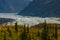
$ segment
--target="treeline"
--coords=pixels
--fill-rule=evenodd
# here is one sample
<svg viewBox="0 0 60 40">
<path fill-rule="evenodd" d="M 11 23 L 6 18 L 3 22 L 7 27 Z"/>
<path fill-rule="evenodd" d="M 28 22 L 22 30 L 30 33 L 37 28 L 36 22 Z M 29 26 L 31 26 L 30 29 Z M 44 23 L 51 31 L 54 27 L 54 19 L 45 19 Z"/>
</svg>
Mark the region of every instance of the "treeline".
<svg viewBox="0 0 60 40">
<path fill-rule="evenodd" d="M 10 26 L 12 25 L 8 26 L 6 25 L 2 28 L 1 29 L 2 25 L 0 28 L 1 28 L 0 31 L 0 40 L 58 40 L 58 30 L 57 26 L 55 26 L 53 27 L 55 29 L 51 29 L 53 28 L 51 27 L 46 25 L 46 20 L 43 24 L 43 27 L 41 29 L 32 27 L 33 28 L 29 27 L 29 25 L 28 23 L 26 27 L 25 23 L 23 26 L 18 25 L 17 21 L 15 24 L 15 26 Z M 2 30 L 2 29 L 6 29 L 7 30 Z M 36 27 L 37 27 L 37 26 L 36 25 Z"/>
</svg>

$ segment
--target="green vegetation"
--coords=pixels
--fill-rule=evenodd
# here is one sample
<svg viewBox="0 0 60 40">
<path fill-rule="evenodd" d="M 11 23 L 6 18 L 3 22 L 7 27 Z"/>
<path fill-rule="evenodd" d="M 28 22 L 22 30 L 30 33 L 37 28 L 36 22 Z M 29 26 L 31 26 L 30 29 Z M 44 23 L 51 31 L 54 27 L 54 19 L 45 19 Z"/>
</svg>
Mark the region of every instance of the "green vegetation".
<svg viewBox="0 0 60 40">
<path fill-rule="evenodd" d="M 4 26 L 0 26 L 0 40 L 59 40 L 59 30 L 57 25 L 54 25 L 52 28 L 50 24 L 50 26 L 46 24 L 46 20 L 45 23 L 41 24 L 43 25 L 42 28 L 40 24 L 30 27 L 29 27 L 28 23 L 26 27 L 25 23 L 22 27 L 22 25 L 18 25 L 17 21 L 15 24 L 15 26 L 10 26 L 6 25 Z"/>
</svg>

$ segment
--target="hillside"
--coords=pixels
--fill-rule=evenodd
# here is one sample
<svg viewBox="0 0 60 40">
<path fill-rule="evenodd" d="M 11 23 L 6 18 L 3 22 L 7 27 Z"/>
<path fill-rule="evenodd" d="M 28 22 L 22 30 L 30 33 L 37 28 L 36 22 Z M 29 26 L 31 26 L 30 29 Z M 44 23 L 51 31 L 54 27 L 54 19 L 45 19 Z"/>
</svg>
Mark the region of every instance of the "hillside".
<svg viewBox="0 0 60 40">
<path fill-rule="evenodd" d="M 28 16 L 32 16 L 45 17 L 60 17 L 60 0 L 33 0 L 25 9 L 18 13 L 20 14 L 17 15 Z"/>
<path fill-rule="evenodd" d="M 24 9 L 30 2 L 31 1 L 28 2 L 25 0 L 26 1 L 22 0 L 0 0 L 0 13 L 16 13 Z"/>
<path fill-rule="evenodd" d="M 46 26 L 51 27 L 52 30 L 55 26 L 57 26 L 59 30 L 60 28 L 60 24 L 54 23 L 46 23 Z M 40 23 L 38 24 L 33 26 L 30 28 L 35 28 L 39 29 L 43 28 L 45 23 Z"/>
</svg>

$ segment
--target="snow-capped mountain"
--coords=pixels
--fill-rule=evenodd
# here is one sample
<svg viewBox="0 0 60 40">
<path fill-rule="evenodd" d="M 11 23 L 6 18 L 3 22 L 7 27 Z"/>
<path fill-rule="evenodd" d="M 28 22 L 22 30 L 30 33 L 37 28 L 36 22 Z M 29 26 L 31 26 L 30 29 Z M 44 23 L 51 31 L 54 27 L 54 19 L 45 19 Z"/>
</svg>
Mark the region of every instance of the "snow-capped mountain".
<svg viewBox="0 0 60 40">
<path fill-rule="evenodd" d="M 17 15 L 29 16 L 33 16 L 44 17 L 60 17 L 60 0 L 33 0 L 25 9 L 18 13 L 20 14 Z"/>
</svg>

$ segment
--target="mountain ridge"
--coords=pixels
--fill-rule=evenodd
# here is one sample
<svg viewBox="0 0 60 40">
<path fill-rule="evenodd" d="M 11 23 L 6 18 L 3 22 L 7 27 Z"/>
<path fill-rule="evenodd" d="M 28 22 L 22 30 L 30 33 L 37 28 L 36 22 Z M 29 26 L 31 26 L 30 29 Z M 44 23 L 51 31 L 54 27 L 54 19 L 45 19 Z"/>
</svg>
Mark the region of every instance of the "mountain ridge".
<svg viewBox="0 0 60 40">
<path fill-rule="evenodd" d="M 24 9 L 30 2 L 29 2 L 22 0 L 0 0 L 0 13 L 16 13 Z"/>
<path fill-rule="evenodd" d="M 60 0 L 52 0 L 48 1 L 44 0 L 32 0 L 34 1 L 30 3 L 25 9 L 18 13 L 20 14 L 17 15 L 28 16 L 32 16 L 45 17 L 60 17 Z"/>
</svg>

